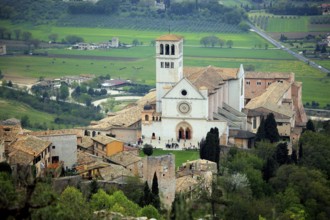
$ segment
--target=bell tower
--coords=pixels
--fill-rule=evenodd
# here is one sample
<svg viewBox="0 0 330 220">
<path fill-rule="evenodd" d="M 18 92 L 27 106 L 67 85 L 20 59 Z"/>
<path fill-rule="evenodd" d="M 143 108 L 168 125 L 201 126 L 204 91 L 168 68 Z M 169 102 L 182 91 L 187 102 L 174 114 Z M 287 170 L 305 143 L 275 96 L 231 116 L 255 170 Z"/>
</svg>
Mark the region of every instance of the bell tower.
<svg viewBox="0 0 330 220">
<path fill-rule="evenodd" d="M 161 100 L 164 95 L 166 91 L 165 88 L 173 85 L 183 78 L 183 37 L 176 35 L 172 34 L 168 34 L 160 37 L 156 39 L 156 89 L 157 93 L 156 100 L 156 111 L 160 113 L 162 108 L 161 105 Z"/>
</svg>

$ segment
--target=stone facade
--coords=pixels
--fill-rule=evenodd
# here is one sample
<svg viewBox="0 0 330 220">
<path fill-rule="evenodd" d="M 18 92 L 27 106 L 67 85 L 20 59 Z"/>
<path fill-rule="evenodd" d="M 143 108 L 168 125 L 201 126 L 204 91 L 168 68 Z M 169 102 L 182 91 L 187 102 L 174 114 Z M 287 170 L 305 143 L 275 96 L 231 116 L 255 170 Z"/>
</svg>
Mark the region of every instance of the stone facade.
<svg viewBox="0 0 330 220">
<path fill-rule="evenodd" d="M 171 154 L 166 155 L 143 157 L 143 180 L 148 182 L 150 188 L 151 188 L 154 175 L 156 173 L 157 177 L 161 203 L 163 204 L 166 209 L 170 209 L 171 205 L 174 200 L 175 196 L 176 181 L 175 172 L 175 156 Z"/>
</svg>

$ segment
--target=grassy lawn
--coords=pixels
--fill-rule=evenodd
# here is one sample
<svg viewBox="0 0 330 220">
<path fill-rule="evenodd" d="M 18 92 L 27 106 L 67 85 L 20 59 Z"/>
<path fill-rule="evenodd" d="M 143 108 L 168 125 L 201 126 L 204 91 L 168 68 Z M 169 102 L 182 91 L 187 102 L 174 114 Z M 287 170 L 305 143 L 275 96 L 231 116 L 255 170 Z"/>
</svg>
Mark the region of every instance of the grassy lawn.
<svg viewBox="0 0 330 220">
<path fill-rule="evenodd" d="M 188 151 L 172 150 L 168 150 L 154 149 L 152 156 L 158 156 L 168 154 L 170 153 L 175 155 L 175 160 L 176 168 L 178 168 L 183 163 L 189 161 L 187 160 L 192 161 L 198 159 L 199 159 L 199 151 Z M 143 157 L 145 156 L 142 150 L 140 152 L 140 156 Z"/>
<path fill-rule="evenodd" d="M 268 33 L 269 32 L 308 32 L 309 30 L 309 17 L 305 16 L 301 16 L 299 17 L 295 16 L 295 18 L 293 18 L 269 17 L 267 28 Z"/>
<path fill-rule="evenodd" d="M 29 118 L 30 124 L 34 124 L 37 123 L 42 124 L 46 123 L 48 128 L 64 128 L 64 126 L 61 126 L 53 123 L 54 119 L 57 116 L 42 112 L 34 109 L 29 106 L 22 103 L 10 100 L 0 98 L 0 119 L 13 118 L 21 119 L 22 116 L 27 115 Z"/>
</svg>

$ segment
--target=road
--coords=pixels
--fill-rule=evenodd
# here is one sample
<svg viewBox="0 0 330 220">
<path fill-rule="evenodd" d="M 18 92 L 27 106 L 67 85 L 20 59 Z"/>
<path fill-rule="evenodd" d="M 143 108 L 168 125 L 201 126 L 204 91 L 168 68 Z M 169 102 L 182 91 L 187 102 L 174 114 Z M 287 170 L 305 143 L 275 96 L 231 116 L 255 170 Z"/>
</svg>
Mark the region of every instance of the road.
<svg viewBox="0 0 330 220">
<path fill-rule="evenodd" d="M 325 73 L 330 73 L 330 70 L 327 69 L 301 55 L 295 52 L 284 46 L 279 42 L 275 40 L 268 35 L 263 31 L 257 27 L 250 23 L 248 23 L 251 29 L 250 30 L 257 33 L 259 35 L 268 41 L 276 47 L 285 51 L 298 59 L 319 70 Z"/>
</svg>

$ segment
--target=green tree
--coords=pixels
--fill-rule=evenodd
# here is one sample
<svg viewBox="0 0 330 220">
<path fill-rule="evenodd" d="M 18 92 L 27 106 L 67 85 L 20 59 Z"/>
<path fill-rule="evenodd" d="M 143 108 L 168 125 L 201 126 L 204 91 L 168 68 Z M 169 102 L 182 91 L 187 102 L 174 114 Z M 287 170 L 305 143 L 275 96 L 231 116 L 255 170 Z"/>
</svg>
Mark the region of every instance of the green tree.
<svg viewBox="0 0 330 220">
<path fill-rule="evenodd" d="M 152 193 L 147 182 L 147 180 L 144 185 L 143 196 L 142 201 L 139 203 L 143 206 L 147 206 L 146 205 L 152 204 L 152 200 L 153 198 Z"/>
<path fill-rule="evenodd" d="M 151 205 L 146 205 L 148 206 L 145 206 L 139 211 L 137 215 L 143 217 L 141 216 L 146 217 L 149 219 L 153 218 L 157 219 L 161 219 L 161 217 L 157 209 Z"/>
<path fill-rule="evenodd" d="M 6 173 L 10 176 L 12 172 L 10 165 L 6 162 L 0 162 L 0 173 Z"/>
<path fill-rule="evenodd" d="M 152 200 L 152 204 L 155 208 L 160 209 L 160 200 L 158 184 L 158 179 L 156 173 L 155 171 L 152 183 L 152 191 L 151 191 L 153 199 Z"/>
<path fill-rule="evenodd" d="M 277 162 L 280 166 L 284 164 L 288 163 L 289 159 L 288 152 L 288 148 L 287 143 L 279 143 L 277 146 L 275 154 L 275 158 Z"/>
<path fill-rule="evenodd" d="M 28 115 L 25 115 L 21 117 L 21 123 L 22 127 L 24 127 L 25 128 L 30 126 L 30 121 Z"/>
<path fill-rule="evenodd" d="M 219 169 L 220 157 L 219 132 L 217 128 L 215 127 L 216 128 L 211 128 L 209 132 L 208 132 L 205 140 L 201 140 L 200 147 L 200 158 L 203 159 L 215 162 L 217 165 L 218 171 Z"/>
<path fill-rule="evenodd" d="M 91 210 L 89 204 L 85 199 L 82 194 L 79 190 L 73 187 L 67 187 L 62 193 L 60 197 L 59 203 L 61 212 L 59 213 L 58 214 L 58 218 L 61 219 L 91 219 Z"/>
<path fill-rule="evenodd" d="M 21 35 L 21 30 L 19 29 L 15 29 L 14 32 L 16 41 L 17 40 L 19 40 Z"/>
<path fill-rule="evenodd" d="M 234 43 L 233 42 L 232 40 L 228 40 L 226 43 L 226 44 L 228 48 L 232 48 Z"/>
<path fill-rule="evenodd" d="M 256 139 L 256 141 L 261 141 L 265 139 L 266 138 L 265 129 L 265 122 L 264 117 L 261 117 L 261 121 L 259 126 L 257 130 Z"/>
<path fill-rule="evenodd" d="M 201 37 L 200 44 L 203 45 L 205 46 L 203 47 L 207 47 L 210 43 L 209 37 L 207 36 L 202 38 Z"/>
<path fill-rule="evenodd" d="M 148 156 L 151 156 L 153 153 L 153 149 L 152 145 L 148 144 L 144 144 L 143 151 L 144 154 Z"/>
<path fill-rule="evenodd" d="M 81 37 L 74 35 L 69 35 L 65 37 L 65 41 L 70 44 L 74 44 L 82 42 L 84 42 L 84 39 Z"/>
<path fill-rule="evenodd" d="M 56 42 L 56 41 L 58 38 L 58 34 L 53 33 L 49 35 L 48 38 L 51 42 Z"/>
<path fill-rule="evenodd" d="M 323 45 L 321 49 L 321 53 L 327 53 L 326 46 L 327 45 Z"/>
<path fill-rule="evenodd" d="M 271 143 L 278 142 L 280 137 L 278 131 L 277 126 L 277 122 L 276 124 L 275 118 L 273 113 L 269 113 L 271 114 L 268 114 L 266 119 L 265 122 L 265 138 L 269 140 Z"/>
<path fill-rule="evenodd" d="M 312 120 L 310 119 L 309 119 L 306 124 L 306 130 L 308 130 L 314 132 L 316 131 Z"/>
<path fill-rule="evenodd" d="M 182 193 L 178 194 L 176 194 L 175 197 L 174 201 L 173 201 L 170 215 L 170 219 L 173 220 L 191 220 L 193 219 L 190 204 L 188 200 L 186 200 L 186 199 Z"/>
<path fill-rule="evenodd" d="M 138 39 L 135 39 L 132 41 L 132 45 L 135 46 L 139 45 L 139 40 Z"/>
<path fill-rule="evenodd" d="M 26 41 L 27 42 L 31 40 L 32 39 L 32 35 L 31 32 L 26 31 L 22 33 L 22 37 L 23 41 Z"/>
<path fill-rule="evenodd" d="M 114 200 L 111 197 L 111 196 L 106 193 L 103 189 L 99 189 L 96 193 L 91 196 L 90 205 L 92 209 L 92 210 L 96 211 L 97 210 L 103 210 L 103 209 L 107 210 L 111 208 L 114 204 Z"/>
<path fill-rule="evenodd" d="M 65 100 L 69 97 L 69 89 L 67 85 L 63 83 L 62 83 L 60 88 L 60 92 L 59 97 L 60 99 Z"/>
</svg>

